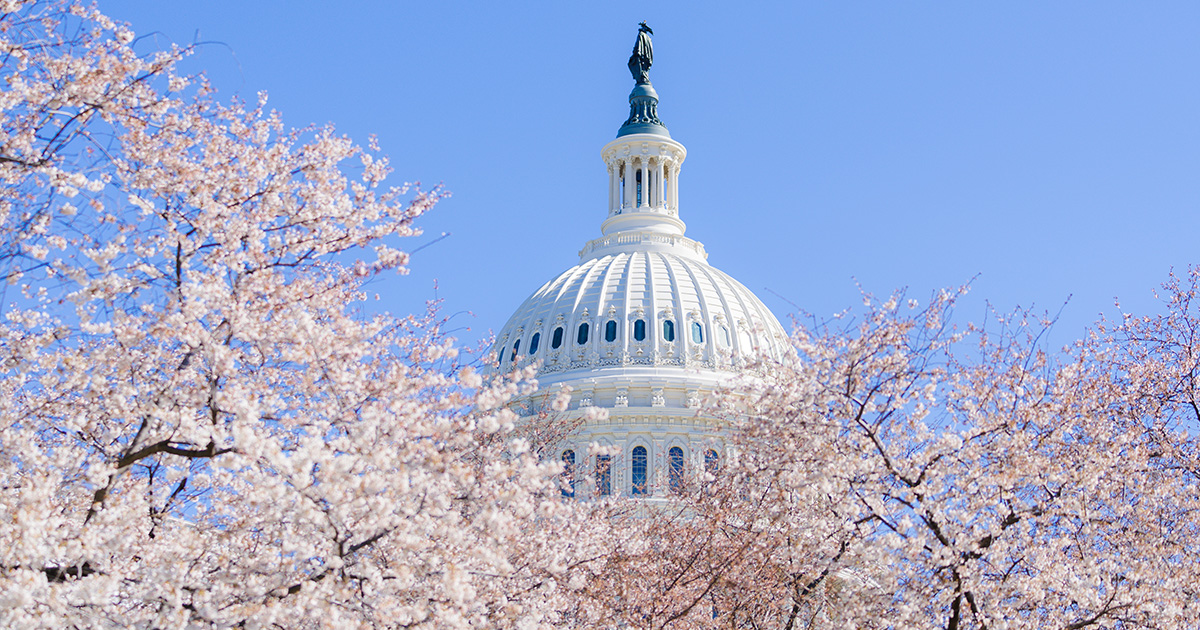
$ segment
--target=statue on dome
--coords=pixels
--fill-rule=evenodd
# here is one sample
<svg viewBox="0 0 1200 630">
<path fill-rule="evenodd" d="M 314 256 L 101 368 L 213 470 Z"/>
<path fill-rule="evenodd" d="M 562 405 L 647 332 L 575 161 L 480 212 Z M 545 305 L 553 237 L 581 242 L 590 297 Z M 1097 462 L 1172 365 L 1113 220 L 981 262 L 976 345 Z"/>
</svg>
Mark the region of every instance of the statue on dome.
<svg viewBox="0 0 1200 630">
<path fill-rule="evenodd" d="M 639 25 L 638 37 L 631 56 L 628 62 L 628 66 L 634 79 L 638 85 L 650 84 L 648 72 L 652 64 L 653 52 L 651 38 L 653 31 L 643 20 Z"/>
</svg>

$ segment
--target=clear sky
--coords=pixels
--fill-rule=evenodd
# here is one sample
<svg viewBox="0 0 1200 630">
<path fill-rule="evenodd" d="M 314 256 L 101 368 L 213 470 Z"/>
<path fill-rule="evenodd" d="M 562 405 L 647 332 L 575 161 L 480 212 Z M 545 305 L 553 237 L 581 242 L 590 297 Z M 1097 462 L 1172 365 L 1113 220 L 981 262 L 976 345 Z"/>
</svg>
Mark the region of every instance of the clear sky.
<svg viewBox="0 0 1200 630">
<path fill-rule="evenodd" d="M 463 326 L 466 341 L 499 329 L 526 296 L 577 261 L 580 246 L 598 235 L 607 200 L 606 173 L 598 152 L 625 120 L 632 80 L 625 66 L 641 19 L 654 28 L 655 64 L 649 75 L 660 96 L 659 116 L 689 152 L 680 180 L 681 217 L 710 253 L 709 261 L 750 287 L 783 321 L 799 307 L 821 318 L 860 303 L 856 282 L 877 295 L 907 286 L 913 298 L 976 278 L 959 320 L 980 320 L 987 300 L 1005 312 L 1019 305 L 1057 311 L 1069 299 L 1053 341 L 1067 343 L 1119 297 L 1125 311 L 1157 311 L 1152 292 L 1169 272 L 1200 261 L 1200 4 L 1194 1 L 835 2 L 385 2 L 100 0 L 100 9 L 161 42 L 209 42 L 187 67 L 205 71 L 222 94 L 252 97 L 264 89 L 291 126 L 331 123 L 360 142 L 375 133 L 401 179 L 443 185 L 454 194 L 420 222 L 427 235 L 407 243 L 408 250 L 450 233 L 414 255 L 412 275 L 374 286 L 394 312 L 412 312 L 437 291 Z"/>
</svg>

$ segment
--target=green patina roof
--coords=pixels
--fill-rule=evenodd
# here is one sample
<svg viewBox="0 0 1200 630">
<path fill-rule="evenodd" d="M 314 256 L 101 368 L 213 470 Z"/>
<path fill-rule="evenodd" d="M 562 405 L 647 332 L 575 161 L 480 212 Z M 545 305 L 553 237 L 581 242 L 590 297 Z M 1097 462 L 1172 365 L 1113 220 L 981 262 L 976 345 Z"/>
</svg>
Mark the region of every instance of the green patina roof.
<svg viewBox="0 0 1200 630">
<path fill-rule="evenodd" d="M 669 131 L 658 117 L 657 112 L 658 97 L 656 92 L 649 83 L 637 84 L 629 96 L 630 110 L 630 115 L 618 131 L 617 137 L 645 133 L 670 137 Z"/>
</svg>

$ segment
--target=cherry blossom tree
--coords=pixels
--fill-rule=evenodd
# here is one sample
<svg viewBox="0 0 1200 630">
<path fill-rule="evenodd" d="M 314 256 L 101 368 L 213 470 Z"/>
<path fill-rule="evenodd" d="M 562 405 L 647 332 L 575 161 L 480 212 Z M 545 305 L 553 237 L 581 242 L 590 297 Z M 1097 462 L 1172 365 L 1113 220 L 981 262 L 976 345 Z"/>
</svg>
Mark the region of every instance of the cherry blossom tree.
<svg viewBox="0 0 1200 630">
<path fill-rule="evenodd" d="M 716 470 L 697 470 L 659 507 L 628 500 L 562 500 L 558 464 L 538 455 L 573 426 L 559 393 L 544 392 L 543 414 L 522 425 L 508 405 L 535 390 L 532 368 L 490 378 L 444 334 L 436 310 L 414 318 L 366 314 L 367 283 L 403 272 L 409 261 L 399 244 L 442 193 L 389 184 L 387 159 L 325 128 L 291 131 L 261 98 L 254 106 L 219 101 L 202 79 L 178 73 L 191 47 L 139 52 L 133 33 L 90 7 L 61 0 L 0 2 L 0 261 L 4 307 L 0 331 L 0 625 L 6 627 L 851 628 L 1180 628 L 1200 624 L 1200 462 L 1194 433 L 1200 424 L 1200 270 L 1166 283 L 1164 315 L 1101 322 L 1088 337 L 1060 351 L 1046 348 L 1044 320 L 1019 312 L 958 330 L 950 323 L 957 292 L 939 293 L 923 306 L 899 294 L 830 324 L 797 327 L 794 358 L 762 366 L 713 401 L 734 454 Z"/>
<path fill-rule="evenodd" d="M 1166 628 L 1195 627 L 1200 619 L 1200 467 L 1195 433 L 1200 424 L 1197 384 L 1200 362 L 1199 269 L 1183 280 L 1173 277 L 1165 289 L 1166 314 L 1100 323 L 1088 338 L 1059 351 L 1046 348 L 1041 336 L 1050 323 L 1020 312 L 956 331 L 949 323 L 958 292 L 940 293 L 923 309 L 900 293 L 881 303 L 868 297 L 865 313 L 795 332 L 797 355 L 731 387 L 715 408 L 729 416 L 736 455 L 715 475 L 698 474 L 672 507 L 632 523 L 638 543 L 598 565 L 587 595 L 632 628 Z"/>
<path fill-rule="evenodd" d="M 7 627 L 539 627 L 558 619 L 565 557 L 557 537 L 584 527 L 556 497 L 557 464 L 540 462 L 513 433 L 515 416 L 505 402 L 532 389 L 529 370 L 486 381 L 444 333 L 436 311 L 415 318 L 365 314 L 366 283 L 404 271 L 409 259 L 397 246 L 442 193 L 386 184 L 390 167 L 375 146 L 360 147 L 329 128 L 289 130 L 261 97 L 255 107 L 220 102 L 201 78 L 181 75 L 176 66 L 192 47 L 139 52 L 132 32 L 85 4 L 10 0 L 0 4 L 0 180 L 0 277 L 4 277 L 4 319 L 0 326 L 0 625 Z"/>
</svg>

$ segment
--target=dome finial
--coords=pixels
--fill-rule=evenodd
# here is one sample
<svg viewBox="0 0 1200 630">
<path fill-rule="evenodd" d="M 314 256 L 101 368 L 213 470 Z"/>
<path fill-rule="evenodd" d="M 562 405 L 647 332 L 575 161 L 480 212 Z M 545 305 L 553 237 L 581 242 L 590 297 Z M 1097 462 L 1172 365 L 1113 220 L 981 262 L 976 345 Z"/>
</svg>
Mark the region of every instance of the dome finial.
<svg viewBox="0 0 1200 630">
<path fill-rule="evenodd" d="M 617 134 L 618 137 L 638 133 L 647 133 L 670 137 L 669 133 L 657 115 L 658 96 L 651 84 L 648 73 L 653 61 L 652 29 L 643 20 L 639 25 L 637 40 L 627 65 L 636 83 L 629 97 L 630 107 L 630 115 Z"/>
<path fill-rule="evenodd" d="M 638 37 L 628 63 L 629 68 L 637 85 L 650 84 L 648 72 L 653 62 L 653 48 L 651 38 L 653 31 L 643 20 L 639 25 Z"/>
</svg>

